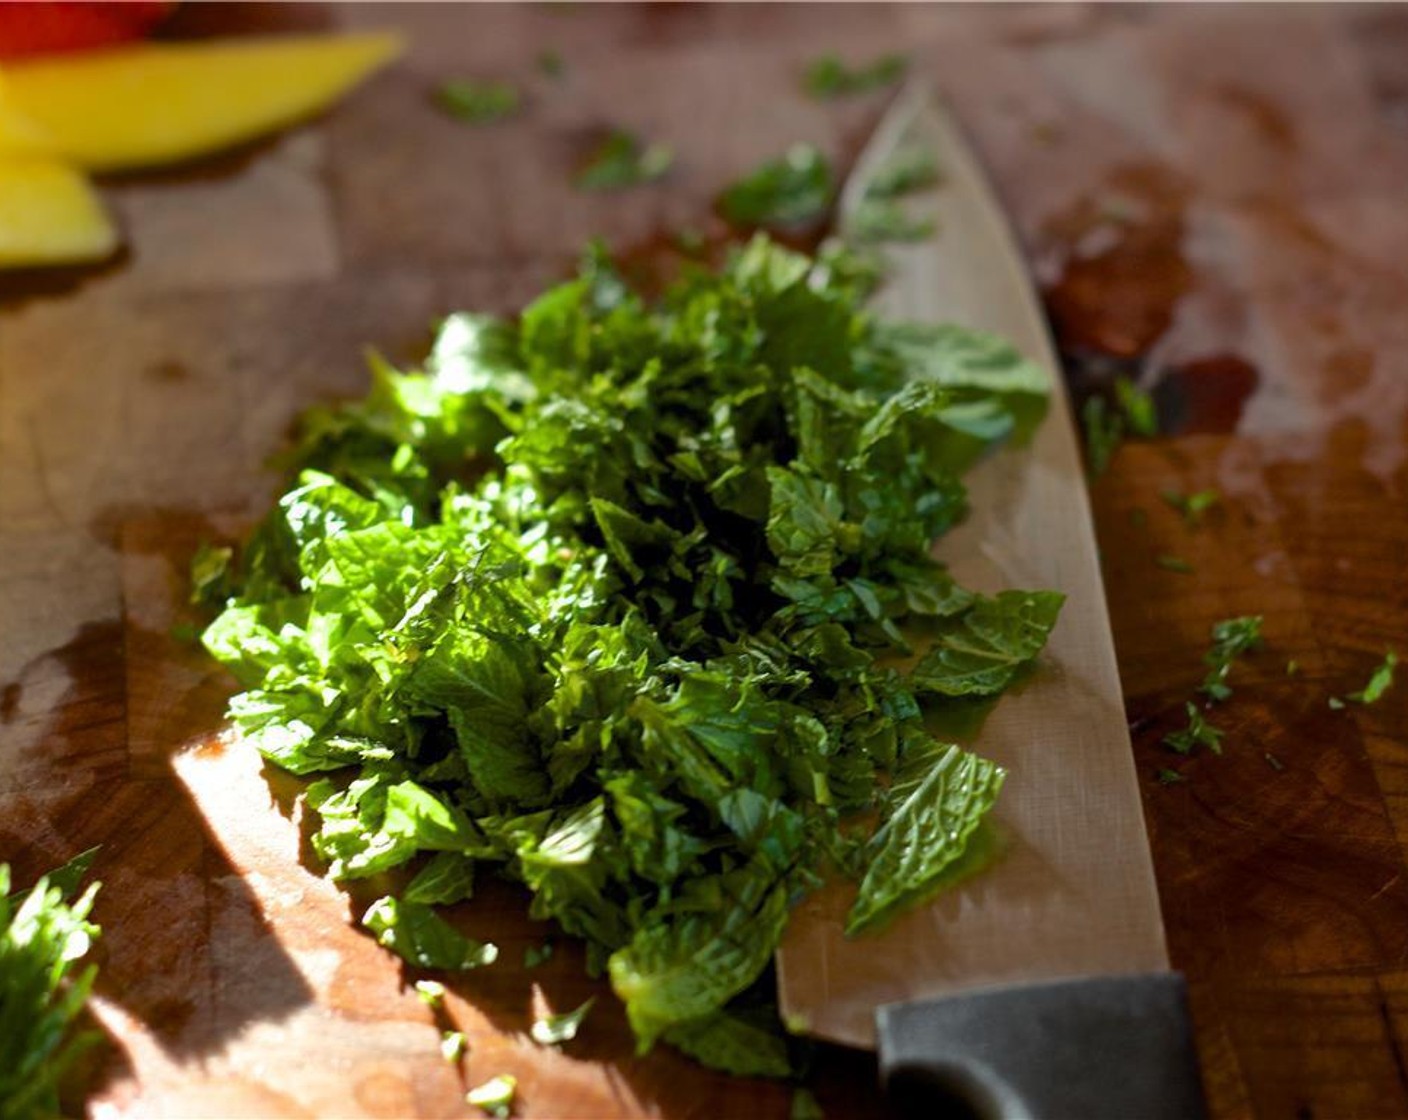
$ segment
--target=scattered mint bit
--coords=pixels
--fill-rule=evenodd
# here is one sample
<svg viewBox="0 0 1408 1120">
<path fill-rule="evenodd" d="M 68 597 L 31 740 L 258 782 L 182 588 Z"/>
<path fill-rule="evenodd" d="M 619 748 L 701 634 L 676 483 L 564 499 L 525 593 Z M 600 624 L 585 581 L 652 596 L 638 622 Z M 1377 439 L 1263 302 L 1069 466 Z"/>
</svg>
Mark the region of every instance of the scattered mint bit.
<svg viewBox="0 0 1408 1120">
<path fill-rule="evenodd" d="M 594 1005 L 596 997 L 591 997 L 578 1007 L 570 1012 L 552 1015 L 536 1020 L 532 1025 L 530 1032 L 532 1039 L 540 1045 L 554 1045 L 564 1043 L 575 1038 L 581 1024 Z"/>
<path fill-rule="evenodd" d="M 1080 411 L 1087 452 L 1088 468 L 1091 478 L 1096 478 L 1104 474 L 1124 438 L 1125 423 L 1120 414 L 1113 410 L 1103 396 L 1093 395 L 1086 399 Z"/>
<path fill-rule="evenodd" d="M 1157 779 L 1161 785 L 1169 785 L 1182 783 L 1187 781 L 1186 777 L 1179 772 L 1168 768 L 1159 768 L 1156 773 Z"/>
<path fill-rule="evenodd" d="M 1163 742 L 1178 754 L 1191 755 L 1198 746 L 1205 746 L 1215 754 L 1221 754 L 1221 740 L 1224 733 L 1206 720 L 1202 713 L 1191 700 L 1184 705 L 1189 724 L 1183 729 L 1164 736 Z"/>
<path fill-rule="evenodd" d="M 466 1095 L 466 1102 L 472 1106 L 478 1107 L 486 1114 L 500 1120 L 510 1117 L 518 1080 L 512 1074 L 501 1074 L 470 1090 Z"/>
<path fill-rule="evenodd" d="M 1331 710 L 1343 710 L 1346 706 L 1345 701 L 1337 697 L 1333 696 L 1328 699 L 1328 705 Z"/>
<path fill-rule="evenodd" d="M 420 1000 L 429 1007 L 436 1009 L 442 1007 L 446 991 L 442 983 L 432 980 L 419 980 L 414 986 Z"/>
<path fill-rule="evenodd" d="M 491 944 L 482 944 L 463 936 L 426 905 L 406 902 L 387 896 L 374 903 L 365 914 L 362 923 L 375 933 L 380 944 L 391 949 L 411 964 L 425 968 L 463 970 L 491 964 L 497 957 L 497 947 Z"/>
<path fill-rule="evenodd" d="M 1161 554 L 1155 557 L 1156 564 L 1163 569 L 1180 574 L 1190 575 L 1195 573 L 1195 569 L 1191 563 L 1179 557 L 1168 554 Z"/>
<path fill-rule="evenodd" d="M 517 88 L 508 83 L 499 81 L 483 82 L 464 80 L 444 82 L 436 91 L 437 101 L 444 110 L 461 121 L 473 125 L 482 125 L 501 121 L 517 113 L 521 106 L 521 96 Z"/>
<path fill-rule="evenodd" d="M 794 1089 L 792 1097 L 789 1116 L 790 1120 L 825 1120 L 825 1114 L 814 1094 L 807 1087 L 800 1086 Z"/>
<path fill-rule="evenodd" d="M 887 54 L 866 65 L 850 68 L 837 55 L 829 54 L 813 60 L 806 69 L 802 83 L 804 91 L 814 98 L 829 99 L 869 92 L 892 84 L 903 78 L 909 64 L 905 56 L 898 54 Z"/>
<path fill-rule="evenodd" d="M 724 218 L 734 225 L 753 228 L 797 226 L 820 219 L 830 207 L 835 189 L 835 181 L 829 161 L 819 149 L 809 144 L 796 144 L 780 159 L 765 163 L 744 178 L 728 187 L 719 198 L 719 209 Z"/>
<path fill-rule="evenodd" d="M 550 941 L 545 941 L 541 944 L 524 947 L 523 965 L 525 969 L 536 968 L 551 958 L 554 952 L 554 944 Z"/>
<path fill-rule="evenodd" d="M 1047 378 L 1005 341 L 959 327 L 887 323 L 865 306 L 869 273 L 835 246 L 813 260 L 758 236 L 717 270 L 692 269 L 655 303 L 634 292 L 600 251 L 511 320 L 464 312 L 447 318 L 423 366 L 403 373 L 374 358 L 367 398 L 310 411 L 294 461 L 300 471 L 241 552 L 236 592 L 202 639 L 245 687 L 229 708 L 239 734 L 274 766 L 306 776 L 310 843 L 333 879 L 355 881 L 418 868 L 400 895 L 379 899 L 364 920 L 380 941 L 418 968 L 486 966 L 496 954 L 446 922 L 442 907 L 470 895 L 475 868 L 517 880 L 531 896 L 530 915 L 581 941 L 590 972 L 607 974 L 643 1050 L 659 1039 L 706 1063 L 786 1077 L 791 1067 L 768 970 L 793 905 L 833 863 L 860 884 L 852 929 L 873 926 L 943 883 L 974 851 L 1003 775 L 996 765 L 929 735 L 924 714 L 997 694 L 1038 658 L 1062 603 L 1053 591 L 967 592 L 932 557 L 932 545 L 965 515 L 964 473 L 1006 442 L 1030 438 L 1047 404 Z M 863 814 L 874 814 L 874 837 L 848 836 Z M 912 670 L 895 667 L 915 646 L 922 655 Z"/>
<path fill-rule="evenodd" d="M 1156 411 L 1152 397 L 1129 377 L 1121 375 L 1114 379 L 1114 388 L 1116 399 L 1129 426 L 1130 431 L 1141 437 L 1151 437 L 1158 434 L 1159 428 Z"/>
<path fill-rule="evenodd" d="M 586 165 L 576 176 L 575 183 L 578 189 L 590 191 L 610 191 L 648 183 L 659 179 L 668 171 L 674 160 L 673 150 L 668 146 L 660 144 L 645 145 L 633 134 L 623 130 L 614 130 L 602 141 Z"/>
<path fill-rule="evenodd" d="M 1349 694 L 1347 699 L 1366 705 L 1376 703 L 1393 684 L 1395 668 L 1399 659 L 1395 651 L 1390 649 L 1386 654 L 1384 660 L 1374 671 L 1364 689 Z"/>
<path fill-rule="evenodd" d="M 213 545 L 202 541 L 191 561 L 190 568 L 191 587 L 190 600 L 192 604 L 222 608 L 233 590 L 233 577 L 232 568 L 234 551 L 231 547 Z"/>
<path fill-rule="evenodd" d="M 1268 752 L 1264 752 L 1264 757 L 1269 766 L 1274 770 L 1278 772 L 1284 771 L 1285 767 L 1276 756 Z"/>
<path fill-rule="evenodd" d="M 867 196 L 857 207 L 848 226 L 848 235 L 861 244 L 885 242 L 912 242 L 926 239 L 934 233 L 935 223 L 931 217 L 911 217 L 898 202 L 888 199 L 871 198 Z"/>
<path fill-rule="evenodd" d="M 538 69 L 544 76 L 556 80 L 561 79 L 565 74 L 565 63 L 560 53 L 554 49 L 546 49 L 539 53 L 537 60 Z"/>
<path fill-rule="evenodd" d="M 1295 659 L 1291 659 L 1287 662 L 1285 671 L 1287 676 L 1292 676 L 1297 675 L 1300 671 L 1299 662 Z"/>
<path fill-rule="evenodd" d="M 1205 513 L 1220 502 L 1220 493 L 1214 489 L 1206 489 L 1186 496 L 1175 490 L 1167 489 L 1160 492 L 1161 499 L 1172 508 L 1181 513 L 1186 524 L 1191 528 L 1196 527 L 1200 524 Z"/>
<path fill-rule="evenodd" d="M 98 886 L 95 882 L 76 898 L 78 884 L 95 854 L 90 850 L 37 882 L 31 889 L 12 893 L 10 866 L 0 862 L 0 1116 L 17 1119 L 60 1115 L 58 1085 L 71 1064 L 100 1036 L 75 1030 L 74 1023 L 84 1007 L 97 972 L 92 964 L 73 975 L 74 966 L 87 954 L 100 929 L 88 919 Z"/>
<path fill-rule="evenodd" d="M 1262 616 L 1240 616 L 1219 621 L 1211 628 L 1212 646 L 1204 657 L 1208 671 L 1198 690 L 1215 702 L 1225 701 L 1232 693 L 1226 681 L 1233 662 L 1246 652 L 1260 648 L 1264 644 L 1261 634 Z"/>
<path fill-rule="evenodd" d="M 468 1049 L 467 1038 L 463 1032 L 456 1030 L 443 1031 L 440 1048 L 443 1059 L 448 1063 L 455 1064 L 461 1059 Z"/>
<path fill-rule="evenodd" d="M 873 175 L 865 190 L 865 198 L 870 199 L 893 199 L 936 185 L 940 180 L 937 159 L 931 148 L 918 145 L 910 145 L 896 150 Z"/>
</svg>

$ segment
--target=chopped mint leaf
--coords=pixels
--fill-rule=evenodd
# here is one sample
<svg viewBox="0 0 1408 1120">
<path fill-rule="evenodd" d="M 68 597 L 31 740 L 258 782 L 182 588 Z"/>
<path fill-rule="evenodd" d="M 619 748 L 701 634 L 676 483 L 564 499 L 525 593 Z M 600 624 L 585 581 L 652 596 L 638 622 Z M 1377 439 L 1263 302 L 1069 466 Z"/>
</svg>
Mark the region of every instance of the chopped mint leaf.
<svg viewBox="0 0 1408 1120">
<path fill-rule="evenodd" d="M 643 145 L 637 136 L 622 130 L 615 130 L 604 139 L 574 180 L 578 189 L 590 191 L 611 191 L 651 182 L 660 178 L 669 170 L 674 158 L 673 149 L 663 144 Z"/>
<path fill-rule="evenodd" d="M 540 944 L 525 946 L 523 958 L 523 968 L 528 969 L 536 968 L 550 959 L 554 952 L 554 944 L 550 941 L 545 941 Z"/>
<path fill-rule="evenodd" d="M 892 200 L 866 197 L 858 206 L 849 223 L 848 230 L 850 236 L 860 243 L 895 242 L 912 242 L 926 239 L 934 233 L 935 221 L 928 217 L 911 217 L 900 204 Z"/>
<path fill-rule="evenodd" d="M 233 575 L 232 570 L 234 550 L 226 546 L 215 546 L 202 541 L 192 559 L 190 567 L 191 579 L 190 599 L 193 604 L 223 608 L 233 589 Z"/>
<path fill-rule="evenodd" d="M 1159 768 L 1156 774 L 1158 780 L 1161 785 L 1169 785 L 1182 783 L 1187 781 L 1186 777 L 1179 772 L 1168 768 Z"/>
<path fill-rule="evenodd" d="M 510 878 L 528 892 L 530 917 L 581 943 L 589 972 L 607 975 L 643 1051 L 659 1040 L 706 1064 L 758 1076 L 791 1077 L 790 1044 L 782 1032 L 769 969 L 793 906 L 831 866 L 861 885 L 852 928 L 875 926 L 980 864 L 999 768 L 925 733 L 925 711 L 993 698 L 1035 663 L 1056 621 L 1062 596 L 1045 591 L 968 592 L 932 558 L 933 544 L 965 516 L 964 472 L 1004 445 L 1030 439 L 1048 404 L 1049 378 L 1006 341 L 961 327 L 887 323 L 866 306 L 875 275 L 857 255 L 829 244 L 813 259 L 758 236 L 713 268 L 702 259 L 656 301 L 637 293 L 596 247 L 577 273 L 510 318 L 461 312 L 446 319 L 424 364 L 404 372 L 373 358 L 368 396 L 306 416 L 286 492 L 238 554 L 229 599 L 202 639 L 243 685 L 229 712 L 244 742 L 281 769 L 305 776 L 310 842 L 333 879 L 407 882 L 367 910 L 367 929 L 417 969 L 486 966 L 497 951 L 463 936 L 443 908 L 470 900 L 479 875 Z M 526 967 L 543 960 L 546 946 L 527 946 Z"/>
<path fill-rule="evenodd" d="M 74 967 L 87 955 L 100 930 L 88 918 L 98 886 L 95 882 L 75 898 L 79 881 L 93 858 L 91 849 L 24 891 L 12 893 L 10 866 L 0 862 L 0 1116 L 17 1118 L 60 1115 L 59 1083 L 79 1055 L 97 1040 L 98 1035 L 74 1029 L 87 1000 L 97 971 L 91 964 L 75 974 Z"/>
<path fill-rule="evenodd" d="M 1299 662 L 1295 659 L 1289 659 L 1286 665 L 1285 671 L 1287 676 L 1292 676 L 1297 675 L 1300 671 Z"/>
<path fill-rule="evenodd" d="M 820 150 L 809 144 L 796 144 L 780 159 L 765 163 L 724 191 L 719 200 L 719 210 L 725 219 L 735 225 L 745 227 L 786 227 L 802 225 L 824 217 L 831 204 L 836 185 L 830 163 Z"/>
<path fill-rule="evenodd" d="M 395 951 L 407 961 L 419 967 L 459 970 L 489 965 L 497 958 L 497 946 L 466 938 L 436 914 L 429 906 L 397 900 L 388 895 L 374 903 L 365 914 L 362 922 L 376 934 L 380 944 Z"/>
<path fill-rule="evenodd" d="M 936 154 L 929 148 L 917 145 L 910 145 L 897 150 L 875 172 L 866 187 L 865 194 L 866 199 L 892 199 L 930 187 L 938 183 L 940 179 Z"/>
<path fill-rule="evenodd" d="M 423 1003 L 432 1008 L 442 1008 L 446 990 L 442 983 L 431 980 L 421 980 L 416 982 L 414 986 L 418 996 Z"/>
<path fill-rule="evenodd" d="M 1364 689 L 1348 694 L 1348 699 L 1365 705 L 1376 703 L 1393 684 L 1395 667 L 1398 661 L 1396 651 L 1388 650 L 1383 661 L 1374 671 Z"/>
<path fill-rule="evenodd" d="M 1168 554 L 1161 554 L 1155 557 L 1156 564 L 1163 569 L 1180 574 L 1190 575 L 1195 573 L 1194 565 L 1179 557 Z"/>
<path fill-rule="evenodd" d="M 1157 435 L 1159 431 L 1158 421 L 1152 397 L 1131 379 L 1125 376 L 1117 376 L 1114 381 L 1116 399 L 1129 425 L 1130 431 L 1139 436 L 1150 437 Z"/>
<path fill-rule="evenodd" d="M 1262 616 L 1242 616 L 1222 620 L 1214 624 L 1211 631 L 1212 646 L 1203 659 L 1209 670 L 1198 689 L 1215 702 L 1225 701 L 1232 693 L 1226 682 L 1233 662 L 1246 652 L 1260 648 L 1264 644 L 1261 634 Z"/>
<path fill-rule="evenodd" d="M 1175 490 L 1165 489 L 1159 493 L 1163 501 L 1182 515 L 1186 524 L 1191 528 L 1199 525 L 1205 513 L 1220 502 L 1220 493 L 1214 489 L 1206 489 L 1186 496 Z"/>
<path fill-rule="evenodd" d="M 530 1031 L 531 1038 L 540 1045 L 555 1045 L 570 1041 L 575 1037 L 582 1023 L 595 1003 L 597 997 L 591 997 L 574 1010 L 565 1013 L 551 1015 L 535 1020 Z"/>
<path fill-rule="evenodd" d="M 537 58 L 537 65 L 540 72 L 546 77 L 556 80 L 561 79 L 565 74 L 565 63 L 560 53 L 554 49 L 547 49 L 540 52 Z"/>
<path fill-rule="evenodd" d="M 479 1108 L 486 1114 L 500 1120 L 510 1117 L 518 1080 L 512 1074 L 501 1074 L 470 1090 L 466 1095 L 466 1103 Z"/>
<path fill-rule="evenodd" d="M 1206 720 L 1203 714 L 1193 702 L 1187 701 L 1185 707 L 1188 723 L 1185 728 L 1166 735 L 1162 742 L 1181 755 L 1191 755 L 1198 746 L 1205 746 L 1215 754 L 1222 754 L 1221 741 L 1224 732 Z"/>
<path fill-rule="evenodd" d="M 435 93 L 440 107 L 462 122 L 474 125 L 482 125 L 501 121 L 517 113 L 521 105 L 521 95 L 513 85 L 501 81 L 485 82 L 457 80 L 443 83 Z"/>
<path fill-rule="evenodd" d="M 456 1064 L 464 1055 L 468 1048 L 467 1038 L 463 1032 L 456 1030 L 447 1030 L 442 1033 L 441 1044 L 441 1056 L 447 1063 Z"/>
<path fill-rule="evenodd" d="M 1274 755 L 1269 752 L 1264 752 L 1264 757 L 1269 766 L 1274 770 L 1281 773 L 1285 768 L 1283 763 Z"/>
<path fill-rule="evenodd" d="M 1345 701 L 1338 697 L 1333 696 L 1328 699 L 1328 705 L 1331 710 L 1343 710 L 1346 706 Z"/>
<path fill-rule="evenodd" d="M 1084 403 L 1081 410 L 1082 425 L 1085 437 L 1089 473 L 1092 478 L 1097 478 L 1107 470 L 1116 450 L 1123 441 L 1126 428 L 1124 418 L 1112 409 L 1103 396 L 1091 395 Z"/>
<path fill-rule="evenodd" d="M 805 92 L 816 99 L 830 99 L 873 91 L 895 83 L 903 77 L 908 67 L 908 60 L 901 54 L 887 54 L 866 65 L 850 68 L 837 55 L 829 54 L 816 59 L 808 65 L 803 77 L 802 85 Z"/>
<path fill-rule="evenodd" d="M 804 1086 L 798 1086 L 793 1092 L 790 1105 L 789 1120 L 825 1120 L 825 1114 L 820 1104 L 812 1092 Z"/>
</svg>

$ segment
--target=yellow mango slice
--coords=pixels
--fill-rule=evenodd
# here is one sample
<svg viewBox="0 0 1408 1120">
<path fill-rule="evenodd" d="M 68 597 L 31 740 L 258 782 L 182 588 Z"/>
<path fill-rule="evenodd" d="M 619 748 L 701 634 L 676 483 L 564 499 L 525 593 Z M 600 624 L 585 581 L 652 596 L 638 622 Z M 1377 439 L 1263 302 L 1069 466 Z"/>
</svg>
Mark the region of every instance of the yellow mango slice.
<svg viewBox="0 0 1408 1120">
<path fill-rule="evenodd" d="M 37 153 L 50 151 L 53 145 L 46 140 L 40 128 L 29 118 L 15 108 L 8 98 L 4 75 L 0 73 L 0 156 L 16 153 Z"/>
<path fill-rule="evenodd" d="M 146 44 L 14 63 L 6 68 L 9 102 L 47 136 L 55 152 L 91 171 L 109 171 L 165 164 L 196 157 L 273 131 L 315 114 L 401 50 L 402 40 L 394 34 L 369 33 L 340 36 L 307 35 Z"/>
<path fill-rule="evenodd" d="M 117 233 L 82 172 L 62 162 L 41 156 L 9 155 L 0 157 L 0 268 L 91 262 L 111 255 L 118 243 Z"/>
</svg>

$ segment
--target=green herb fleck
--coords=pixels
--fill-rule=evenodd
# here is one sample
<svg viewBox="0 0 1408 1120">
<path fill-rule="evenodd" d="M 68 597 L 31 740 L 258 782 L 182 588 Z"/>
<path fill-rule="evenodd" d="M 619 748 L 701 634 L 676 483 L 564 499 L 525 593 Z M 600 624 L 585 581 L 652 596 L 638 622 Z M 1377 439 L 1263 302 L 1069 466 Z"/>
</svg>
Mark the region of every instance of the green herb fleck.
<svg viewBox="0 0 1408 1120">
<path fill-rule="evenodd" d="M 820 1104 L 813 1093 L 804 1086 L 799 1086 L 794 1089 L 791 1100 L 789 1116 L 789 1120 L 824 1120 L 825 1114 Z"/>
<path fill-rule="evenodd" d="M 550 959 L 554 952 L 554 944 L 550 941 L 545 941 L 540 944 L 526 946 L 524 951 L 523 964 L 524 969 L 532 969 L 538 967 Z"/>
<path fill-rule="evenodd" d="M 1261 634 L 1262 616 L 1241 616 L 1220 620 L 1211 628 L 1212 646 L 1204 656 L 1208 671 L 1198 690 L 1215 702 L 1226 701 L 1232 692 L 1226 681 L 1234 661 L 1246 652 L 1260 648 L 1264 644 Z"/>
<path fill-rule="evenodd" d="M 535 1020 L 530 1031 L 531 1038 L 540 1045 L 556 1045 L 572 1040 L 576 1036 L 581 1024 L 595 1003 L 595 997 L 591 997 L 573 1011 L 549 1016 Z"/>
<path fill-rule="evenodd" d="M 1328 701 L 1328 705 L 1331 710 L 1343 710 L 1346 706 L 1345 701 L 1335 696 L 1331 696 Z"/>
<path fill-rule="evenodd" d="M 1155 557 L 1155 561 L 1158 566 L 1166 570 L 1180 574 L 1190 575 L 1195 573 L 1195 569 L 1191 563 L 1179 557 L 1169 554 L 1161 554 Z"/>
<path fill-rule="evenodd" d="M 1185 707 L 1188 723 L 1186 727 L 1165 736 L 1162 742 L 1178 753 L 1184 755 L 1191 755 L 1198 746 L 1205 746 L 1215 754 L 1222 754 L 1221 743 L 1223 732 L 1206 720 L 1202 713 L 1193 702 L 1187 701 Z"/>
<path fill-rule="evenodd" d="M 1200 524 L 1205 513 L 1220 502 L 1220 493 L 1214 489 L 1207 489 L 1186 496 L 1175 490 L 1168 489 L 1161 491 L 1160 496 L 1165 503 L 1182 514 L 1185 524 L 1192 528 Z"/>
<path fill-rule="evenodd" d="M 521 95 L 513 85 L 505 82 L 483 82 L 457 80 L 443 83 L 436 92 L 437 101 L 444 110 L 463 122 L 473 125 L 483 125 L 503 120 L 517 113 L 521 105 Z"/>
<path fill-rule="evenodd" d="M 460 970 L 492 964 L 497 956 L 497 947 L 491 944 L 482 944 L 462 935 L 436 914 L 430 906 L 408 902 L 388 896 L 377 901 L 367 910 L 362 923 L 375 933 L 380 944 L 395 951 L 407 961 L 419 967 Z"/>
<path fill-rule="evenodd" d="M 1284 771 L 1285 767 L 1277 757 L 1269 752 L 1264 752 L 1264 757 L 1269 766 L 1274 770 L 1278 772 Z"/>
<path fill-rule="evenodd" d="M 1347 699 L 1366 705 L 1376 703 L 1392 685 L 1394 680 L 1394 673 L 1398 660 L 1396 652 L 1389 649 L 1383 661 L 1374 671 L 1369 681 L 1363 689 L 1349 694 Z"/>
<path fill-rule="evenodd" d="M 1086 399 L 1081 410 L 1082 425 L 1085 437 L 1089 474 L 1093 479 L 1104 474 L 1123 440 L 1126 429 L 1124 418 L 1111 408 L 1103 396 L 1093 395 Z"/>
<path fill-rule="evenodd" d="M 190 567 L 191 589 L 190 599 L 193 604 L 222 608 L 233 591 L 234 586 L 232 569 L 233 559 L 233 548 L 214 545 L 202 541 L 192 559 Z"/>
<path fill-rule="evenodd" d="M 1300 671 L 1300 667 L 1297 659 L 1291 659 L 1287 662 L 1285 671 L 1287 676 L 1296 676 Z"/>
<path fill-rule="evenodd" d="M 830 54 L 818 58 L 808 65 L 803 77 L 802 85 L 805 92 L 814 98 L 829 99 L 869 92 L 892 84 L 902 78 L 908 66 L 908 60 L 901 54 L 887 54 L 866 65 L 850 68 L 836 55 Z"/>
<path fill-rule="evenodd" d="M 732 224 L 745 227 L 789 227 L 811 222 L 824 216 L 830 206 L 835 187 L 830 163 L 820 150 L 809 144 L 796 144 L 780 159 L 767 162 L 725 190 L 719 200 L 719 211 Z"/>
<path fill-rule="evenodd" d="M 99 884 L 92 884 L 75 899 L 78 884 L 93 856 L 91 850 L 40 880 L 28 891 L 11 893 L 10 866 L 0 862 L 0 1116 L 17 1119 L 60 1115 L 58 1086 L 62 1077 L 81 1053 L 100 1036 L 75 1030 L 74 1024 L 88 998 L 97 969 L 90 964 L 75 976 L 72 969 L 87 953 L 100 929 L 87 919 Z"/>
<path fill-rule="evenodd" d="M 443 1032 L 440 1046 L 442 1057 L 448 1063 L 455 1064 L 461 1059 L 468 1049 L 467 1038 L 463 1032 L 456 1030 L 448 1030 Z"/>
<path fill-rule="evenodd" d="M 1116 399 L 1129 425 L 1130 430 L 1137 436 L 1150 437 L 1157 435 L 1159 431 L 1157 416 L 1152 397 L 1128 377 L 1121 375 L 1114 379 L 1114 388 Z"/>
<path fill-rule="evenodd" d="M 415 983 L 414 987 L 420 1000 L 429 1007 L 437 1009 L 443 1006 L 446 990 L 443 984 L 437 981 L 429 980 L 420 980 Z"/>
<path fill-rule="evenodd" d="M 466 1095 L 466 1102 L 472 1106 L 478 1107 L 486 1114 L 500 1120 L 510 1117 L 518 1080 L 512 1074 L 501 1074 L 470 1090 Z"/>
<path fill-rule="evenodd" d="M 537 65 L 539 70 L 544 76 L 554 80 L 560 80 L 565 74 L 565 63 L 560 53 L 554 49 L 547 49 L 540 52 L 537 58 Z"/>
<path fill-rule="evenodd" d="M 939 180 L 937 159 L 931 148 L 918 145 L 910 145 L 896 150 L 875 173 L 866 186 L 865 195 L 867 199 L 893 199 L 937 184 Z"/>
<path fill-rule="evenodd" d="M 673 150 L 668 146 L 660 144 L 645 145 L 633 134 L 623 130 L 614 130 L 604 139 L 576 177 L 575 184 L 580 190 L 597 191 L 610 191 L 653 182 L 666 174 L 674 160 Z"/>
<path fill-rule="evenodd" d="M 911 217 L 899 203 L 886 199 L 874 199 L 867 197 L 857 207 L 848 225 L 848 234 L 861 244 L 887 242 L 912 242 L 927 239 L 935 230 L 934 219 L 927 217 Z"/>
<path fill-rule="evenodd" d="M 1156 773 L 1157 779 L 1161 785 L 1171 785 L 1186 782 L 1187 780 L 1185 776 L 1179 772 L 1168 768 L 1159 768 Z"/>
</svg>

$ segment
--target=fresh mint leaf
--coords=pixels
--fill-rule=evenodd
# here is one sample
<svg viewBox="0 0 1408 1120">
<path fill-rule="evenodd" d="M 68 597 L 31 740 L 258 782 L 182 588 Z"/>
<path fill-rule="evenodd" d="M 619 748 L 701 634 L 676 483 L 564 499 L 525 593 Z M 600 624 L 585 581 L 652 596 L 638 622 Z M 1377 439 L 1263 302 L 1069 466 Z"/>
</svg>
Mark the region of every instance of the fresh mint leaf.
<svg viewBox="0 0 1408 1120">
<path fill-rule="evenodd" d="M 1215 754 L 1222 754 L 1221 742 L 1223 735 L 1223 731 L 1207 721 L 1202 712 L 1191 700 L 1185 703 L 1185 710 L 1188 722 L 1186 727 L 1165 736 L 1162 742 L 1175 752 L 1184 755 L 1192 755 L 1198 746 L 1204 746 Z"/>
<path fill-rule="evenodd" d="M 380 944 L 394 951 L 406 961 L 418 967 L 451 970 L 464 970 L 492 964 L 497 957 L 497 947 L 489 943 L 480 943 L 461 934 L 436 914 L 431 907 L 386 896 L 372 904 L 363 918 L 363 924 L 375 934 Z"/>
<path fill-rule="evenodd" d="M 517 1086 L 517 1079 L 511 1074 L 501 1074 L 469 1090 L 465 1102 L 482 1110 L 485 1114 L 501 1120 L 510 1116 Z"/>
<path fill-rule="evenodd" d="M 572 1011 L 536 1019 L 530 1028 L 530 1035 L 534 1041 L 541 1045 L 558 1045 L 572 1040 L 576 1035 L 582 1023 L 596 1002 L 596 997 L 591 997 Z"/>
<path fill-rule="evenodd" d="M 978 598 L 966 611 L 941 622 L 931 648 L 923 655 L 908 679 L 916 690 L 950 697 L 996 695 L 1009 685 L 1016 673 L 1040 653 L 1056 620 L 1065 597 L 1059 593 L 1009 591 L 992 598 Z"/>
<path fill-rule="evenodd" d="M 940 180 L 937 158 L 932 149 L 916 144 L 897 149 L 875 172 L 865 188 L 865 198 L 880 200 L 894 199 L 936 185 Z"/>
<path fill-rule="evenodd" d="M 1399 659 L 1395 651 L 1388 650 L 1383 661 L 1374 671 L 1369 681 L 1362 690 L 1348 694 L 1348 699 L 1365 705 L 1376 703 L 1393 684 L 1395 668 Z"/>
<path fill-rule="evenodd" d="M 794 1073 L 786 1039 L 776 1023 L 757 1022 L 758 1016 L 735 1015 L 720 1011 L 699 1019 L 675 1024 L 663 1034 L 665 1041 L 707 1067 L 742 1076 L 784 1078 Z"/>
<path fill-rule="evenodd" d="M 781 158 L 764 163 L 748 175 L 726 188 L 719 199 L 719 212 L 733 225 L 750 228 L 782 228 L 804 225 L 820 218 L 829 210 L 836 187 L 830 163 L 820 150 L 809 144 L 795 144 Z"/>
<path fill-rule="evenodd" d="M 1209 669 L 1198 689 L 1216 703 L 1230 698 L 1231 690 L 1226 682 L 1233 663 L 1245 653 L 1259 648 L 1264 644 L 1261 634 L 1262 616 L 1241 616 L 1222 620 L 1214 624 L 1211 631 L 1212 645 L 1203 660 Z"/>
<path fill-rule="evenodd" d="M 464 80 L 455 80 L 442 83 L 436 91 L 436 99 L 441 108 L 460 121 L 473 125 L 482 125 L 500 121 L 516 114 L 521 106 L 521 96 L 517 88 L 504 81 L 483 82 Z"/>
<path fill-rule="evenodd" d="M 802 86 L 806 93 L 817 99 L 830 99 L 873 91 L 895 83 L 903 77 L 908 67 L 908 60 L 901 54 L 887 54 L 863 66 L 849 67 L 839 56 L 829 54 L 818 58 L 808 65 L 803 76 Z"/>
<path fill-rule="evenodd" d="M 87 851 L 28 890 L 13 893 L 10 866 L 0 862 L 0 1117 L 11 1120 L 60 1115 L 59 1083 L 81 1053 L 96 1041 L 96 1035 L 76 1030 L 74 1025 L 86 1002 L 97 972 L 93 964 L 74 972 L 101 931 L 89 918 L 98 884 L 92 884 L 77 897 L 73 896 L 93 854 Z"/>
<path fill-rule="evenodd" d="M 575 179 L 576 188 L 587 191 L 611 191 L 651 182 L 661 178 L 673 164 L 674 154 L 670 147 L 660 144 L 645 145 L 636 135 L 622 130 L 614 130 L 602 141 Z"/>
</svg>

